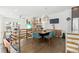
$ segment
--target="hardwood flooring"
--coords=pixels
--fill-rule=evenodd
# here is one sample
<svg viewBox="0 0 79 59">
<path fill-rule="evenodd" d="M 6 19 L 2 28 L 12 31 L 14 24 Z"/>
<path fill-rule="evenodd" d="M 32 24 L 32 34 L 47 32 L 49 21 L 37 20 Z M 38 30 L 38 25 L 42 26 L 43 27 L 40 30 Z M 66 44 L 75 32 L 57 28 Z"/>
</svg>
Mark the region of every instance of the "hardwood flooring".
<svg viewBox="0 0 79 59">
<path fill-rule="evenodd" d="M 6 50 L 3 46 L 3 44 L 0 44 L 0 53 L 6 53 Z"/>
<path fill-rule="evenodd" d="M 24 41 L 24 45 L 22 45 L 21 49 L 21 53 L 65 53 L 65 39 L 54 38 L 56 39 L 52 39 L 51 44 L 51 45 L 50 47 L 47 41 L 45 41 L 41 42 L 37 40 L 35 40 L 34 44 L 32 44 L 32 40 L 33 39 Z"/>
</svg>

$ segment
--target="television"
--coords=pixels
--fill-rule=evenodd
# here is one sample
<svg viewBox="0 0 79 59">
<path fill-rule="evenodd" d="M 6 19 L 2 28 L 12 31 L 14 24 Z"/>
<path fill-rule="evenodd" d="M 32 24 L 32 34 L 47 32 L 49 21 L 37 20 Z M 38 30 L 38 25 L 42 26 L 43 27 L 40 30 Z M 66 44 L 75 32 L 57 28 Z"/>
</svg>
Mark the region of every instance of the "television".
<svg viewBox="0 0 79 59">
<path fill-rule="evenodd" d="M 56 19 L 50 19 L 50 24 L 58 24 L 59 22 L 59 18 L 54 18 Z"/>
</svg>

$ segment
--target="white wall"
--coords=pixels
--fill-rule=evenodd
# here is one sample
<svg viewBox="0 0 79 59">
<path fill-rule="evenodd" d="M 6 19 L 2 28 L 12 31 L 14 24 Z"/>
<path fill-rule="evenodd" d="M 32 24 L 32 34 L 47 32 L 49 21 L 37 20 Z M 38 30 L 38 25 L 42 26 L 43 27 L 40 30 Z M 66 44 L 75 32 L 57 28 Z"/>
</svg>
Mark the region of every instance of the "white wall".
<svg viewBox="0 0 79 59">
<path fill-rule="evenodd" d="M 5 29 L 5 23 L 8 22 L 12 22 L 17 20 L 10 18 L 0 15 L 0 43 L 2 43 L 4 33 Z"/>
<path fill-rule="evenodd" d="M 3 30 L 4 26 L 3 28 L 3 22 L 4 18 L 3 20 L 4 17 L 0 15 L 0 45 L 2 43 L 3 35 L 4 28 Z"/>
<path fill-rule="evenodd" d="M 1 25 L 2 21 L 0 16 L 0 44 L 2 41 L 2 33 L 1 35 L 2 31 L 1 29 L 2 25 L 1 27 L 2 23 Z"/>
<path fill-rule="evenodd" d="M 71 23 L 70 22 L 68 23 L 66 19 L 67 17 L 71 17 L 71 9 L 70 9 L 57 13 L 53 13 L 55 14 L 50 15 L 50 19 L 53 18 L 59 18 L 59 24 L 57 24 L 55 25 L 56 29 L 60 29 L 64 31 L 64 32 L 72 30 L 71 29 Z"/>
</svg>

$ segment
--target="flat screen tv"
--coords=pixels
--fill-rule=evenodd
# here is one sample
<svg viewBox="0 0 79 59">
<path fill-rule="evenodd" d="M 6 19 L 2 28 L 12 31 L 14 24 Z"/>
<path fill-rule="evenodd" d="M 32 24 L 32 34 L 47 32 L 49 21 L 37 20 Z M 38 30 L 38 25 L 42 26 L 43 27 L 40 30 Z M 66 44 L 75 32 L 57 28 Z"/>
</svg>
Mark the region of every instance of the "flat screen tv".
<svg viewBox="0 0 79 59">
<path fill-rule="evenodd" d="M 59 22 L 59 18 L 54 18 L 56 19 L 50 19 L 50 24 L 58 24 Z"/>
</svg>

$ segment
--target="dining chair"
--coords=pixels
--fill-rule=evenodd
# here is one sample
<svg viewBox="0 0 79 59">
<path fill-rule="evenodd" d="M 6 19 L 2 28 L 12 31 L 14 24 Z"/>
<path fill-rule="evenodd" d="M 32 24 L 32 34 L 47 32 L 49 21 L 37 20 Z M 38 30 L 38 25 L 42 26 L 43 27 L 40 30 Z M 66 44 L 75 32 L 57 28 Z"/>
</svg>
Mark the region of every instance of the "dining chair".
<svg viewBox="0 0 79 59">
<path fill-rule="evenodd" d="M 56 38 L 55 37 L 55 32 L 49 32 L 49 35 L 45 36 L 45 38 L 49 40 L 48 41 L 49 46 L 51 46 L 52 39 Z"/>
<path fill-rule="evenodd" d="M 55 37 L 55 32 L 49 32 L 49 35 L 43 36 L 48 39 L 48 38 L 52 38 L 51 39 Z"/>
<path fill-rule="evenodd" d="M 37 33 L 32 33 L 32 38 L 35 39 L 40 39 L 42 37 Z"/>
<path fill-rule="evenodd" d="M 40 44 L 39 41 L 39 39 L 42 37 L 37 33 L 32 33 L 32 39 L 33 37 L 32 41 L 33 49 L 35 49 L 35 46 Z"/>
</svg>

